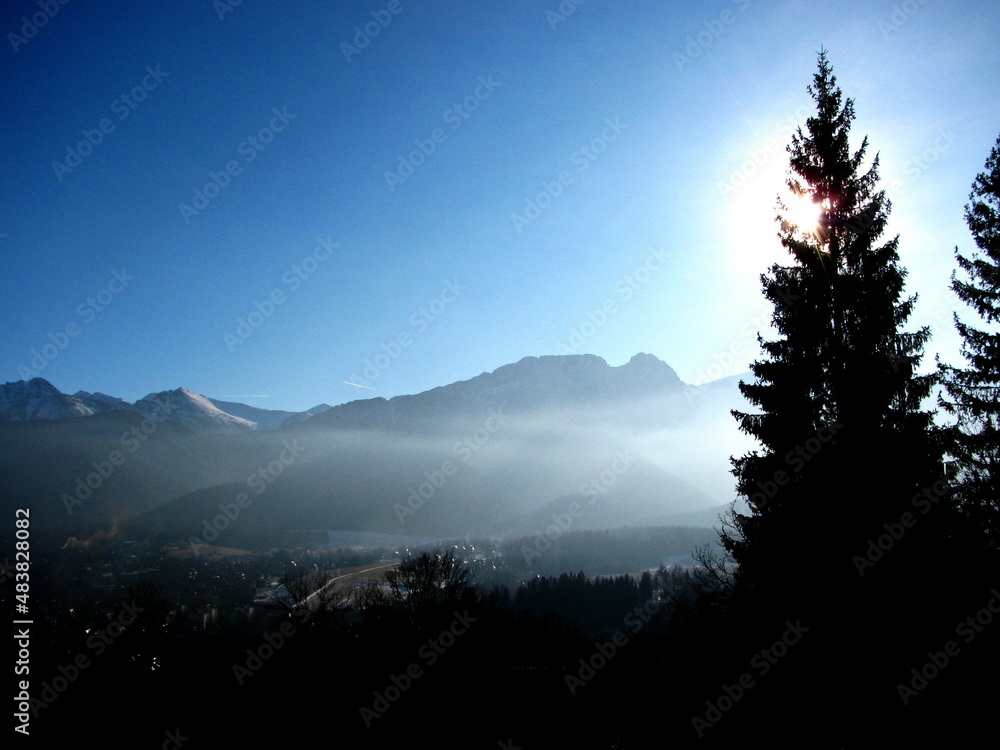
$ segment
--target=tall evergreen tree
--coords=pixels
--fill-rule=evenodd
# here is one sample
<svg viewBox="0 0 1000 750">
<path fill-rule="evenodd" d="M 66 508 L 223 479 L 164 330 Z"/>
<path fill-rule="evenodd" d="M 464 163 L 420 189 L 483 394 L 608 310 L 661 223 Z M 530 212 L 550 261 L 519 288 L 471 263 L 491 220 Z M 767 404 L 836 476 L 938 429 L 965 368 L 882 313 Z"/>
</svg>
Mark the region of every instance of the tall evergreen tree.
<svg viewBox="0 0 1000 750">
<path fill-rule="evenodd" d="M 764 296 L 774 305 L 772 324 L 780 336 L 771 341 L 759 340 L 766 357 L 752 365 L 755 382 L 740 384 L 741 391 L 760 413 L 733 412 L 742 430 L 756 438 L 763 448 L 732 460 L 739 494 L 748 500 L 750 514 L 730 513 L 731 529 L 722 532 L 722 543 L 739 565 L 737 590 L 786 598 L 818 586 L 825 597 L 858 579 L 854 556 L 881 523 L 897 519 L 914 493 L 932 485 L 941 463 L 929 435 L 931 416 L 919 408 L 932 387 L 932 377 L 913 374 L 930 331 L 901 332 L 917 298 L 903 296 L 906 271 L 899 265 L 897 236 L 880 243 L 891 205 L 878 184 L 878 155 L 866 169 L 867 137 L 853 153 L 848 142 L 855 104 L 842 96 L 824 50 L 809 90 L 817 111 L 794 135 L 790 146 L 789 200 L 810 200 L 820 208 L 817 227 L 799 227 L 787 217 L 787 205 L 779 202 L 780 241 L 792 256 L 790 265 L 774 264 L 762 278 Z"/>
<path fill-rule="evenodd" d="M 938 399 L 945 410 L 956 417 L 956 423 L 950 431 L 949 449 L 956 460 L 955 493 L 962 510 L 985 534 L 994 550 L 1000 548 L 1000 332 L 976 327 L 962 321 L 956 312 L 955 324 L 963 342 L 962 353 L 968 366 L 964 368 L 941 365 L 946 395 Z M 969 202 L 965 208 L 965 218 L 977 247 L 968 258 L 956 251 L 956 260 L 965 280 L 960 280 L 956 272 L 952 274 L 951 287 L 962 301 L 972 307 L 984 324 L 996 324 L 1000 319 L 1000 137 L 986 160 L 986 171 L 978 174 L 973 183 Z"/>
<path fill-rule="evenodd" d="M 891 737 L 915 717 L 900 701 L 895 685 L 914 663 L 952 630 L 961 608 L 954 603 L 954 576 L 941 567 L 953 518 L 942 468 L 943 451 L 930 412 L 920 408 L 938 376 L 915 373 L 930 330 L 904 331 L 917 297 L 904 295 L 906 273 L 898 258 L 898 237 L 883 238 L 891 205 L 878 184 L 879 156 L 869 157 L 867 138 L 853 151 L 849 142 L 855 102 L 843 96 L 824 51 L 819 53 L 818 68 L 808 89 L 817 110 L 791 138 L 788 196 L 779 206 L 780 240 L 791 256 L 789 264 L 775 264 L 761 278 L 765 297 L 773 304 L 772 325 L 777 334 L 772 340 L 759 339 L 764 356 L 752 364 L 753 381 L 739 384 L 756 413 L 733 411 L 741 430 L 756 438 L 761 447 L 732 460 L 738 492 L 750 506 L 747 514 L 732 507 L 720 540 L 737 564 L 730 611 L 738 617 L 736 652 L 754 653 L 792 621 L 810 628 L 755 699 L 757 710 L 745 714 L 748 726 L 733 729 L 733 738 L 794 720 L 784 739 L 793 744 L 819 726 L 836 727 L 838 744 L 868 743 L 876 723 Z M 789 218 L 794 200 L 811 200 L 818 210 L 817 226 L 798 226 Z M 923 519 L 924 504 L 937 515 Z"/>
</svg>

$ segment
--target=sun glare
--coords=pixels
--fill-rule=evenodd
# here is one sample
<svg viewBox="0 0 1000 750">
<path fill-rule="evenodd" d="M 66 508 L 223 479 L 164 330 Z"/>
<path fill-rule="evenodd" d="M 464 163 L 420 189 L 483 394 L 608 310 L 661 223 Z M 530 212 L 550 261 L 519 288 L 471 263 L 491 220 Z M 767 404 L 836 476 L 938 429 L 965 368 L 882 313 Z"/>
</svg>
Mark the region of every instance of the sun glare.
<svg viewBox="0 0 1000 750">
<path fill-rule="evenodd" d="M 780 226 L 775 220 L 779 213 L 787 220 L 797 226 L 799 234 L 816 234 L 823 209 L 807 195 L 796 196 L 787 185 L 787 162 L 776 154 L 758 168 L 745 184 L 724 195 L 720 209 L 726 216 L 729 236 L 741 250 L 737 262 L 740 270 L 757 271 L 773 263 L 787 260 L 787 251 L 782 246 L 778 237 Z M 778 209 L 778 198 L 784 203 L 785 209 Z"/>
<path fill-rule="evenodd" d="M 821 207 L 818 203 L 814 203 L 808 194 L 796 195 L 789 190 L 787 196 L 783 199 L 787 209 L 784 213 L 786 219 L 797 226 L 800 232 L 804 234 L 815 234 L 818 227 L 821 213 Z"/>
</svg>

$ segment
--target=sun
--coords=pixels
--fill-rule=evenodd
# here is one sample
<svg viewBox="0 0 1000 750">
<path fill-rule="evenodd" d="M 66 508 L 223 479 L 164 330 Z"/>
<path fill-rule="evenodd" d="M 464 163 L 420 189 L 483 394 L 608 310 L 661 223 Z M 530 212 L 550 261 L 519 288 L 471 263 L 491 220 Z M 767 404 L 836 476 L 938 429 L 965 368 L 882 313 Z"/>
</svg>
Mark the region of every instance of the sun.
<svg viewBox="0 0 1000 750">
<path fill-rule="evenodd" d="M 803 192 L 797 193 L 789 188 L 782 198 L 785 208 L 781 213 L 784 219 L 797 226 L 798 230 L 801 234 L 810 234 L 815 236 L 819 227 L 821 215 L 823 210 L 821 204 L 814 202 L 811 194 Z"/>
<path fill-rule="evenodd" d="M 811 193 L 801 190 L 798 195 L 787 185 L 790 178 L 787 162 L 775 154 L 757 169 L 754 175 L 738 188 L 721 196 L 716 208 L 723 217 L 727 239 L 740 250 L 732 258 L 734 272 L 755 273 L 773 263 L 784 263 L 789 255 L 779 240 L 780 226 L 775 220 L 779 214 L 797 227 L 796 234 L 801 237 L 808 235 L 807 241 L 819 241 L 820 219 L 824 210 L 822 205 L 811 200 Z M 779 207 L 779 200 L 785 207 Z"/>
</svg>

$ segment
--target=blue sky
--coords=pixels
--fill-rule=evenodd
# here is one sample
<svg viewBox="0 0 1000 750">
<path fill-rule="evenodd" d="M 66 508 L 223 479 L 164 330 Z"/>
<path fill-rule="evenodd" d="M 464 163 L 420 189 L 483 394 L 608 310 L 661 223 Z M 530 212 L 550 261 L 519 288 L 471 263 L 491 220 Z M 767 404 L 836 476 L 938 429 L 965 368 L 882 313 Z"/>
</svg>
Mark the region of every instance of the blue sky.
<svg viewBox="0 0 1000 750">
<path fill-rule="evenodd" d="M 1000 129 L 997 34 L 1000 6 L 992 2 L 621 2 L 536 0 L 464 3 L 399 2 L 72 2 L 8 2 L 0 13 L 0 135 L 3 139 L 0 306 L 4 322 L 0 380 L 39 374 L 65 392 L 98 390 L 131 399 L 177 387 L 272 408 L 303 409 L 318 403 L 417 392 L 479 374 L 529 355 L 593 352 L 618 366 L 642 350 L 669 362 L 686 382 L 701 382 L 745 370 L 756 354 L 755 335 L 769 320 L 758 276 L 783 255 L 772 221 L 791 131 L 811 113 L 807 88 L 824 45 L 844 93 L 856 100 L 855 145 L 867 133 L 893 204 L 891 231 L 899 233 L 909 292 L 920 295 L 912 325 L 933 325 L 930 352 L 957 362 L 958 340 L 951 329 L 953 249 L 973 247 L 961 211 Z"/>
</svg>

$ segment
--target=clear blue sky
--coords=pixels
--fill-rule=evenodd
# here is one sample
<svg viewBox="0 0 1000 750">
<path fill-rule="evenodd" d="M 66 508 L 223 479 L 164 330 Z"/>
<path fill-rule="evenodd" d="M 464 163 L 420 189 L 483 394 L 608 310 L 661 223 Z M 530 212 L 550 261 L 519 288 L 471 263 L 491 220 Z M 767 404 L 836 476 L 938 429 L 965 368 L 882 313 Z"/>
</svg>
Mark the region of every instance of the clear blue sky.
<svg viewBox="0 0 1000 750">
<path fill-rule="evenodd" d="M 318 403 L 416 392 L 476 375 L 525 356 L 588 351 L 618 366 L 640 351 L 655 353 L 691 383 L 746 370 L 756 353 L 754 333 L 769 319 L 757 277 L 782 254 L 771 220 L 791 129 L 812 112 L 806 87 L 824 45 L 844 93 L 856 100 L 855 143 L 867 133 L 893 200 L 892 232 L 899 232 L 909 291 L 921 295 L 914 322 L 934 325 L 932 352 L 957 360 L 948 284 L 954 247 L 972 248 L 961 210 L 1000 128 L 996 2 L 713 2 L 611 1 L 345 2 L 72 2 L 52 14 L 47 3 L 9 1 L 0 12 L 0 82 L 3 202 L 0 206 L 2 381 L 21 379 L 26 367 L 66 392 L 98 390 L 131 399 L 176 386 L 264 407 L 302 409 Z"/>
</svg>

